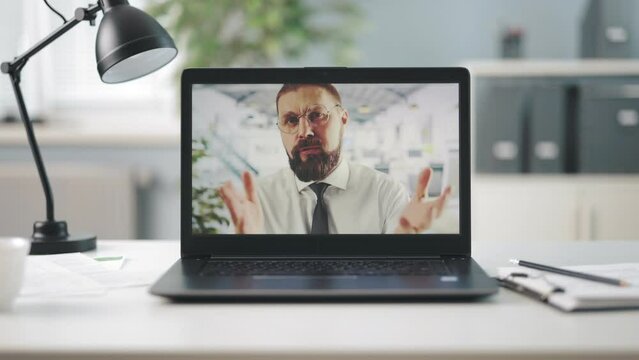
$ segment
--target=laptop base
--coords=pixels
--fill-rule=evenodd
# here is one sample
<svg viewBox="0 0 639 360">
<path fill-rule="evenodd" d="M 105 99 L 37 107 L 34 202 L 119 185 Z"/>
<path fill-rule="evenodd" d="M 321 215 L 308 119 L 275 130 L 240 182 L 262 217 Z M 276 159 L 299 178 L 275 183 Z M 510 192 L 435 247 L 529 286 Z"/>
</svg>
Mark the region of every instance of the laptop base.
<svg viewBox="0 0 639 360">
<path fill-rule="evenodd" d="M 297 275 L 293 273 L 285 275 L 225 276 L 203 276 L 201 271 L 210 259 L 194 259 L 184 258 L 177 261 L 150 289 L 150 293 L 177 301 L 217 300 L 222 301 L 253 300 L 286 300 L 349 301 L 419 300 L 438 299 L 444 300 L 465 299 L 471 300 L 494 294 L 498 289 L 496 281 L 488 277 L 480 267 L 471 258 L 459 258 L 443 259 L 450 270 L 450 275 L 386 275 L 382 276 L 340 275 Z"/>
</svg>

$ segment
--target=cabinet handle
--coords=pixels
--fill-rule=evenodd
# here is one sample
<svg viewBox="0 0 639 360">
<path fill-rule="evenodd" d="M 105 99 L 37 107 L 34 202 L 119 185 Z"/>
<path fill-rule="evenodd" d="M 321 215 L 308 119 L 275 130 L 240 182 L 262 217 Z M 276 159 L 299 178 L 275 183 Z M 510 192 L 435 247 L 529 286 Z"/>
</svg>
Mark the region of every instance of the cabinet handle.
<svg viewBox="0 0 639 360">
<path fill-rule="evenodd" d="M 518 153 L 518 148 L 517 144 L 511 141 L 498 141 L 493 144 L 492 149 L 492 153 L 495 158 L 499 160 L 511 160 L 515 159 Z"/>
<path fill-rule="evenodd" d="M 591 206 L 589 210 L 590 222 L 590 240 L 596 240 L 598 239 L 597 232 L 597 215 L 595 206 Z"/>
<path fill-rule="evenodd" d="M 620 126 L 625 127 L 634 127 L 639 125 L 639 115 L 636 110 L 632 109 L 622 109 L 617 112 L 617 121 Z"/>
<path fill-rule="evenodd" d="M 624 27 L 618 26 L 610 26 L 605 29 L 606 38 L 609 42 L 614 43 L 626 43 L 628 40 L 628 32 Z"/>
<path fill-rule="evenodd" d="M 559 153 L 559 149 L 558 145 L 554 142 L 550 141 L 540 141 L 535 144 L 534 149 L 535 156 L 539 159 L 544 160 L 553 160 L 558 158 Z"/>
<path fill-rule="evenodd" d="M 594 205 L 589 201 L 582 199 L 578 200 L 577 213 L 577 240 L 591 241 L 596 239 L 595 217 L 595 212 Z"/>
</svg>

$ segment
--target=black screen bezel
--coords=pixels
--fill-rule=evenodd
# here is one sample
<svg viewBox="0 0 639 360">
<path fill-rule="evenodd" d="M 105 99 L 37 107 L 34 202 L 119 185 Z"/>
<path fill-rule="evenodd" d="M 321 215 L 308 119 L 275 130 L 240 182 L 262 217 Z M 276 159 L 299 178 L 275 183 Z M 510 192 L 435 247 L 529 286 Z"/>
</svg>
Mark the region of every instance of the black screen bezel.
<svg viewBox="0 0 639 360">
<path fill-rule="evenodd" d="M 471 256 L 470 214 L 470 75 L 466 68 L 253 68 L 247 69 L 197 68 L 183 70 L 181 80 L 181 252 L 183 257 L 215 256 L 347 256 L 428 256 L 451 255 Z M 459 83 L 459 154 L 460 234 L 426 234 L 404 235 L 383 234 L 375 235 L 364 234 L 316 235 L 296 234 L 274 235 L 237 235 L 231 234 L 193 235 L 191 222 L 192 206 L 191 200 L 192 182 L 191 156 L 192 152 L 192 86 L 203 84 L 278 84 L 283 83 Z"/>
</svg>

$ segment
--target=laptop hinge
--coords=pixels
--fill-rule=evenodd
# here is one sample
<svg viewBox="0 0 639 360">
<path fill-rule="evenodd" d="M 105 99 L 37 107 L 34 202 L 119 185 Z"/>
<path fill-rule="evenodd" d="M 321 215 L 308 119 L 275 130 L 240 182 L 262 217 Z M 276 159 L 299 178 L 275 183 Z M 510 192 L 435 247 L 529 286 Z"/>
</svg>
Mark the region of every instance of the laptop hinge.
<svg viewBox="0 0 639 360">
<path fill-rule="evenodd" d="M 272 259 L 302 258 L 317 259 L 321 258 L 332 259 L 341 259 L 368 258 L 372 259 L 379 258 L 423 258 L 458 258 L 462 259 L 471 257 L 467 255 L 457 254 L 427 255 L 403 255 L 377 256 L 373 255 L 357 256 L 347 256 L 341 255 L 329 256 L 285 255 L 286 256 L 268 255 L 225 255 L 203 254 L 194 254 L 186 256 L 182 256 L 183 259 L 190 259 L 203 260 L 217 258 L 253 259 L 257 258 Z"/>
<path fill-rule="evenodd" d="M 204 260 L 209 259 L 213 256 L 210 254 L 193 254 L 191 255 L 185 255 L 181 256 L 182 259 L 199 260 Z"/>
<path fill-rule="evenodd" d="M 222 259 L 226 258 L 237 259 L 284 259 L 282 260 L 291 259 L 392 259 L 441 259 L 443 256 L 435 255 L 404 255 L 376 256 L 372 255 L 360 256 L 352 256 L 342 255 L 328 256 L 288 255 L 284 256 L 270 255 L 212 255 L 202 256 L 191 256 L 190 259 Z M 454 255 L 458 257 L 460 255 Z"/>
</svg>

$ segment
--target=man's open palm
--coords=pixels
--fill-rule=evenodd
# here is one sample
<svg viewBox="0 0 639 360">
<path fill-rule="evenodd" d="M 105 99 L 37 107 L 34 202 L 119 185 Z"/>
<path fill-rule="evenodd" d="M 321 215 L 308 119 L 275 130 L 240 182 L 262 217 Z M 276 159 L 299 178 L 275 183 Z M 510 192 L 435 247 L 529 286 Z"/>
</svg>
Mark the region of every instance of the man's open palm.
<svg viewBox="0 0 639 360">
<path fill-rule="evenodd" d="M 439 218 L 445 207 L 448 198 L 451 192 L 451 187 L 447 186 L 437 199 L 426 201 L 422 201 L 426 196 L 432 172 L 431 168 L 426 168 L 420 172 L 415 196 L 409 203 L 403 211 L 401 215 L 399 223 L 396 229 L 396 233 L 408 234 L 411 233 L 420 233 L 430 228 L 434 220 Z"/>
<path fill-rule="evenodd" d="M 264 218 L 257 192 L 255 183 L 255 179 L 252 174 L 245 172 L 242 175 L 244 187 L 244 193 L 236 191 L 230 181 L 225 182 L 219 190 L 222 199 L 226 205 L 230 212 L 233 223 L 238 234 L 260 234 L 264 233 Z"/>
</svg>

